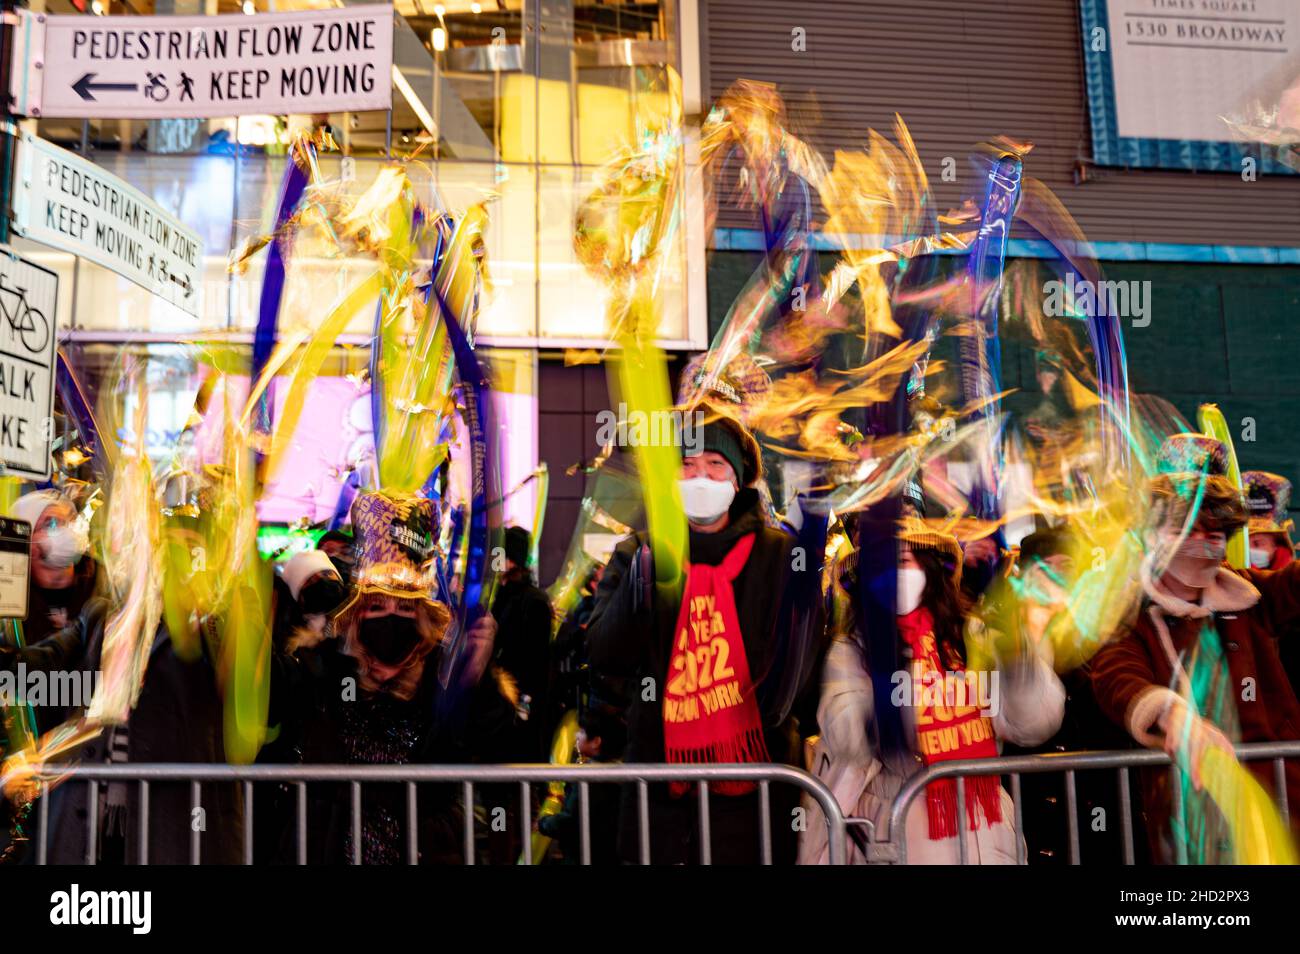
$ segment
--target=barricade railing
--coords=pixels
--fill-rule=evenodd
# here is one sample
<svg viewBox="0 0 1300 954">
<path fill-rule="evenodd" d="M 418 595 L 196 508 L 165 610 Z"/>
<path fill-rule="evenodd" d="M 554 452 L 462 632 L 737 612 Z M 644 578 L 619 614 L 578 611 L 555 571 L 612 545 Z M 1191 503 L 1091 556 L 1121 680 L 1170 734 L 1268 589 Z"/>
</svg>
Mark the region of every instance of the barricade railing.
<svg viewBox="0 0 1300 954">
<path fill-rule="evenodd" d="M 889 809 L 884 831 L 877 831 L 873 820 L 851 817 L 844 819 L 847 827 L 863 826 L 868 831 L 867 860 L 872 863 L 907 864 L 906 817 L 911 805 L 928 784 L 942 779 L 1010 775 L 1018 864 L 1026 864 L 1020 779 L 1021 774 L 1064 773 L 1069 864 L 1080 865 L 1080 844 L 1078 824 L 1076 774 L 1085 771 L 1115 770 L 1120 814 L 1123 864 L 1135 864 L 1130 769 L 1168 766 L 1172 776 L 1173 813 L 1179 812 L 1180 787 L 1176 776 L 1177 768 L 1166 753 L 1152 749 L 1101 752 L 1053 753 L 942 762 L 931 765 L 906 780 Z M 1300 741 L 1243 744 L 1235 747 L 1239 761 L 1273 760 L 1273 787 L 1282 819 L 1289 825 L 1290 815 L 1285 780 L 1285 758 L 1300 758 Z M 959 819 L 966 818 L 965 785 L 956 785 L 956 814 Z M 957 838 L 960 865 L 969 863 L 967 839 Z M 1178 845 L 1180 864 L 1186 846 Z"/>
<path fill-rule="evenodd" d="M 95 864 L 97 856 L 99 782 L 136 783 L 139 815 L 137 850 L 139 864 L 148 864 L 150 783 L 189 782 L 191 808 L 201 809 L 201 783 L 241 783 L 243 787 L 243 863 L 254 863 L 254 783 L 290 783 L 296 785 L 296 863 L 307 864 L 307 784 L 312 783 L 345 783 L 349 784 L 352 864 L 362 863 L 362 784 L 404 784 L 406 793 L 406 863 L 419 863 L 417 785 L 432 783 L 461 784 L 464 810 L 463 852 L 465 864 L 475 864 L 474 785 L 512 782 L 520 786 L 520 818 L 525 864 L 531 864 L 532 786 L 555 782 L 578 783 L 580 864 L 591 862 L 590 784 L 636 784 L 639 863 L 651 863 L 649 784 L 680 781 L 696 785 L 701 864 L 711 864 L 710 784 L 734 780 L 755 783 L 758 792 L 760 857 L 763 864 L 772 864 L 771 783 L 792 784 L 817 801 L 827 826 L 831 864 L 845 863 L 845 820 L 833 795 L 823 782 L 795 767 L 771 764 L 728 765 L 635 764 L 573 765 L 530 764 L 474 765 L 247 765 L 178 763 L 49 765 L 41 775 L 63 785 L 88 786 L 86 864 Z M 36 862 L 44 865 L 48 858 L 50 781 L 41 781 Z M 192 825 L 189 863 L 201 863 L 203 831 Z"/>
</svg>

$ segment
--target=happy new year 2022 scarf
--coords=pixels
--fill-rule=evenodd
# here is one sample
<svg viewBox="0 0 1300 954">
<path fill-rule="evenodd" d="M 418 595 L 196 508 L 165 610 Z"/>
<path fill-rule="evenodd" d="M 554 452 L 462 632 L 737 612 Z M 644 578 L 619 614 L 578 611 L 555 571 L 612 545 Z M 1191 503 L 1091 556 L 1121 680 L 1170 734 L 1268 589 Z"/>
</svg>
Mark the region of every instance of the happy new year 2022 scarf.
<svg viewBox="0 0 1300 954">
<path fill-rule="evenodd" d="M 980 713 L 979 700 L 958 696 L 956 683 L 965 681 L 964 666 L 950 675 L 942 668 L 931 613 L 923 606 L 898 618 L 898 631 L 913 654 L 913 687 L 921 687 L 910 701 L 916 706 L 917 742 L 921 757 L 927 765 L 942 761 L 996 757 L 998 753 L 990 719 Z M 956 800 L 956 781 L 949 778 L 928 784 L 926 793 L 930 839 L 939 840 L 957 835 Z M 966 811 L 970 830 L 978 828 L 977 805 L 990 826 L 1002 819 L 1000 786 L 997 776 L 976 776 L 965 779 Z"/>
<path fill-rule="evenodd" d="M 686 583 L 676 626 L 663 707 L 666 762 L 673 763 L 722 763 L 765 762 L 769 761 L 738 618 L 732 585 L 753 550 L 754 534 L 743 536 L 717 566 L 687 563 Z M 738 795 L 754 790 L 753 782 L 712 782 L 710 789 L 724 795 Z M 691 788 L 689 783 L 670 783 L 672 794 L 681 795 Z"/>
</svg>

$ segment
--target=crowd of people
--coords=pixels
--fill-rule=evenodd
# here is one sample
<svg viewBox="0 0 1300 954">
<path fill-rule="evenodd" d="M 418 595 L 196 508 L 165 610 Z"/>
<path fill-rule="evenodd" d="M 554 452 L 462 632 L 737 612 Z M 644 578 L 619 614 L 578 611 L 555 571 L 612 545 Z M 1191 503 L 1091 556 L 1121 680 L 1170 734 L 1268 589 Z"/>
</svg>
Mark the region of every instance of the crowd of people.
<svg viewBox="0 0 1300 954">
<path fill-rule="evenodd" d="M 841 546 L 810 557 L 805 547 L 827 528 L 807 502 L 779 518 L 764 495 L 762 453 L 753 435 L 729 408 L 701 401 L 702 439 L 683 451 L 678 487 L 689 530 L 677 586 L 665 584 L 662 549 L 648 532 L 630 533 L 588 578 L 577 606 L 560 620 L 531 570 L 533 539 L 518 526 L 503 531 L 504 568 L 489 606 L 472 607 L 460 622 L 439 593 L 433 548 L 440 516 L 434 500 L 375 491 L 356 497 L 349 527 L 281 563 L 273 588 L 267 739 L 258 761 L 283 764 L 481 764 L 547 761 L 567 719 L 579 763 L 775 763 L 805 768 L 829 787 L 843 812 L 884 830 L 895 799 L 915 773 L 944 760 L 1143 746 L 1171 753 L 1181 771 L 1142 770 L 1131 812 L 1142 860 L 1216 862 L 1231 858 L 1231 831 L 1205 787 L 1206 753 L 1240 743 L 1300 740 L 1295 630 L 1300 624 L 1300 575 L 1290 538 L 1289 483 L 1279 475 L 1249 471 L 1234 483 L 1222 444 L 1196 433 L 1166 438 L 1133 536 L 1142 550 L 1134 608 L 1090 650 L 1070 596 L 1090 556 L 1068 524 L 1045 522 L 1011 547 L 993 530 L 964 541 L 931 516 L 916 484 L 883 507 L 833 518 Z M 462 862 L 467 809 L 487 860 L 514 864 L 525 839 L 551 839 L 551 860 L 577 861 L 581 810 L 575 785 L 525 831 L 517 785 L 482 785 L 472 806 L 453 784 L 420 784 L 414 816 L 403 786 L 371 784 L 363 796 L 358 850 L 346 784 L 308 785 L 306 849 L 296 839 L 296 786 L 258 782 L 250 816 L 242 785 L 204 783 L 196 822 L 188 784 L 152 786 L 146 842 L 136 785 L 53 785 L 42 833 L 28 787 L 5 792 L 6 861 L 32 861 L 40 837 L 52 862 L 82 862 L 91 848 L 100 862 L 135 862 L 144 843 L 151 863 L 186 862 L 197 829 L 205 864 L 240 861 L 251 816 L 258 862 L 295 861 L 403 863 L 413 838 L 422 863 Z M 111 609 L 72 501 L 53 489 L 22 496 L 11 513 L 32 525 L 30 608 L 21 640 L 0 647 L 0 670 L 98 670 Z M 903 835 L 911 862 L 957 864 L 961 838 L 971 864 L 1063 864 L 1068 821 L 1059 776 L 1025 776 L 1020 817 L 998 775 L 931 782 L 909 807 Z M 193 618 L 198 656 L 183 652 L 164 624 L 153 641 L 142 689 L 126 723 L 105 728 L 74 754 L 82 763 L 222 762 L 227 722 L 217 644 L 223 621 Z M 709 801 L 712 862 L 744 864 L 761 860 L 762 797 L 754 782 L 714 781 Z M 647 809 L 653 863 L 692 864 L 701 859 L 700 797 L 693 783 L 652 784 Z M 818 804 L 789 785 L 770 787 L 771 853 L 777 863 L 825 864 L 830 847 Z M 590 785 L 591 859 L 598 864 L 639 861 L 641 808 L 635 786 Z M 1119 861 L 1119 805 L 1112 776 L 1081 774 L 1077 803 L 1083 857 Z M 1228 538 L 1249 527 L 1249 567 L 1224 562 Z M 867 827 L 851 825 L 846 848 L 851 861 L 869 858 Z M 80 714 L 73 710 L 35 707 L 41 733 Z M 1288 802 L 1300 805 L 1300 764 L 1285 772 Z M 1250 763 L 1261 785 L 1278 799 L 1271 764 Z"/>
</svg>

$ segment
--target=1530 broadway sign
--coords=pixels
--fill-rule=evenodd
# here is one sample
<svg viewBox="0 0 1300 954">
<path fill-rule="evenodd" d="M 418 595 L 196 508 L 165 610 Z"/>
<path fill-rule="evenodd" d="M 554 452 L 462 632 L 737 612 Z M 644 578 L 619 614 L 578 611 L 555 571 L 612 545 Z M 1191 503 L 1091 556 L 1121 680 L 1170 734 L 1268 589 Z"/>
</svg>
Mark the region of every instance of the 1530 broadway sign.
<svg viewBox="0 0 1300 954">
<path fill-rule="evenodd" d="M 14 34 L 14 72 L 11 87 L 15 113 L 52 117 L 173 118 L 227 117 L 248 114 L 302 114 L 389 109 L 391 105 L 393 7 L 384 3 L 364 6 L 257 15 L 104 17 L 52 16 L 24 11 Z"/>
<path fill-rule="evenodd" d="M 16 182 L 14 190 L 13 227 L 20 236 L 81 256 L 114 271 L 195 316 L 199 315 L 202 248 L 199 236 L 135 188 L 91 162 L 27 133 L 19 141 Z"/>
</svg>

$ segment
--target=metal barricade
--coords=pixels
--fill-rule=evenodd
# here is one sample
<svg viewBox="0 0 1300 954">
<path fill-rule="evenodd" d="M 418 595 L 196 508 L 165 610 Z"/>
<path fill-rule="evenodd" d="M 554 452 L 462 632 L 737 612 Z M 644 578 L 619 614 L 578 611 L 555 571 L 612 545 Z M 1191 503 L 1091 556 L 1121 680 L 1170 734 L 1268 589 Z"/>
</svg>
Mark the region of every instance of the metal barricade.
<svg viewBox="0 0 1300 954">
<path fill-rule="evenodd" d="M 797 768 L 775 764 L 717 765 L 644 764 L 570 765 L 252 765 L 161 763 L 156 764 L 50 765 L 44 774 L 64 785 L 88 785 L 86 864 L 94 864 L 97 856 L 99 782 L 135 782 L 140 816 L 138 851 L 140 864 L 148 864 L 150 783 L 189 782 L 191 808 L 201 808 L 201 783 L 243 783 L 243 861 L 253 864 L 254 782 L 284 782 L 296 784 L 295 816 L 297 864 L 307 864 L 307 784 L 312 783 L 348 783 L 353 864 L 362 863 L 362 784 L 404 784 L 406 796 L 407 864 L 419 863 L 417 785 L 425 783 L 461 783 L 464 809 L 464 861 L 471 866 L 475 862 L 474 785 L 516 782 L 519 786 L 525 863 L 531 864 L 531 786 L 571 781 L 579 785 L 580 863 L 591 864 L 589 786 L 593 783 L 609 784 L 636 783 L 640 864 L 651 864 L 649 783 L 690 782 L 697 784 L 701 864 L 711 864 L 709 784 L 724 781 L 754 782 L 759 790 L 760 854 L 763 864 L 772 864 L 771 783 L 791 784 L 817 800 L 827 825 L 832 865 L 845 863 L 845 820 L 832 793 L 820 780 Z M 50 782 L 42 782 L 38 809 L 40 834 L 37 844 L 37 864 L 47 863 Z M 202 831 L 191 828 L 190 864 L 200 864 Z"/>
<path fill-rule="evenodd" d="M 1171 772 L 1177 772 L 1168 754 L 1158 750 L 1130 750 L 1107 752 L 1054 753 L 944 762 L 930 765 L 907 780 L 892 803 L 883 832 L 877 830 L 871 819 L 846 817 L 846 826 L 861 826 L 868 830 L 867 859 L 871 863 L 907 864 L 906 817 L 911 805 L 929 783 L 942 779 L 1010 775 L 1014 813 L 1018 864 L 1026 864 L 1020 783 L 1021 774 L 1064 773 L 1068 835 L 1069 864 L 1080 865 L 1080 845 L 1077 810 L 1076 772 L 1086 771 L 1115 770 L 1121 827 L 1123 863 L 1134 865 L 1132 802 L 1129 769 L 1168 766 Z M 1279 812 L 1287 825 L 1291 820 L 1285 782 L 1285 758 L 1300 758 L 1300 741 L 1243 744 L 1235 748 L 1239 761 L 1272 760 Z M 958 819 L 965 816 L 965 785 L 956 785 Z M 965 836 L 957 839 L 960 864 L 968 864 L 968 849 Z M 1179 787 L 1176 783 L 1172 788 L 1176 799 Z"/>
</svg>

